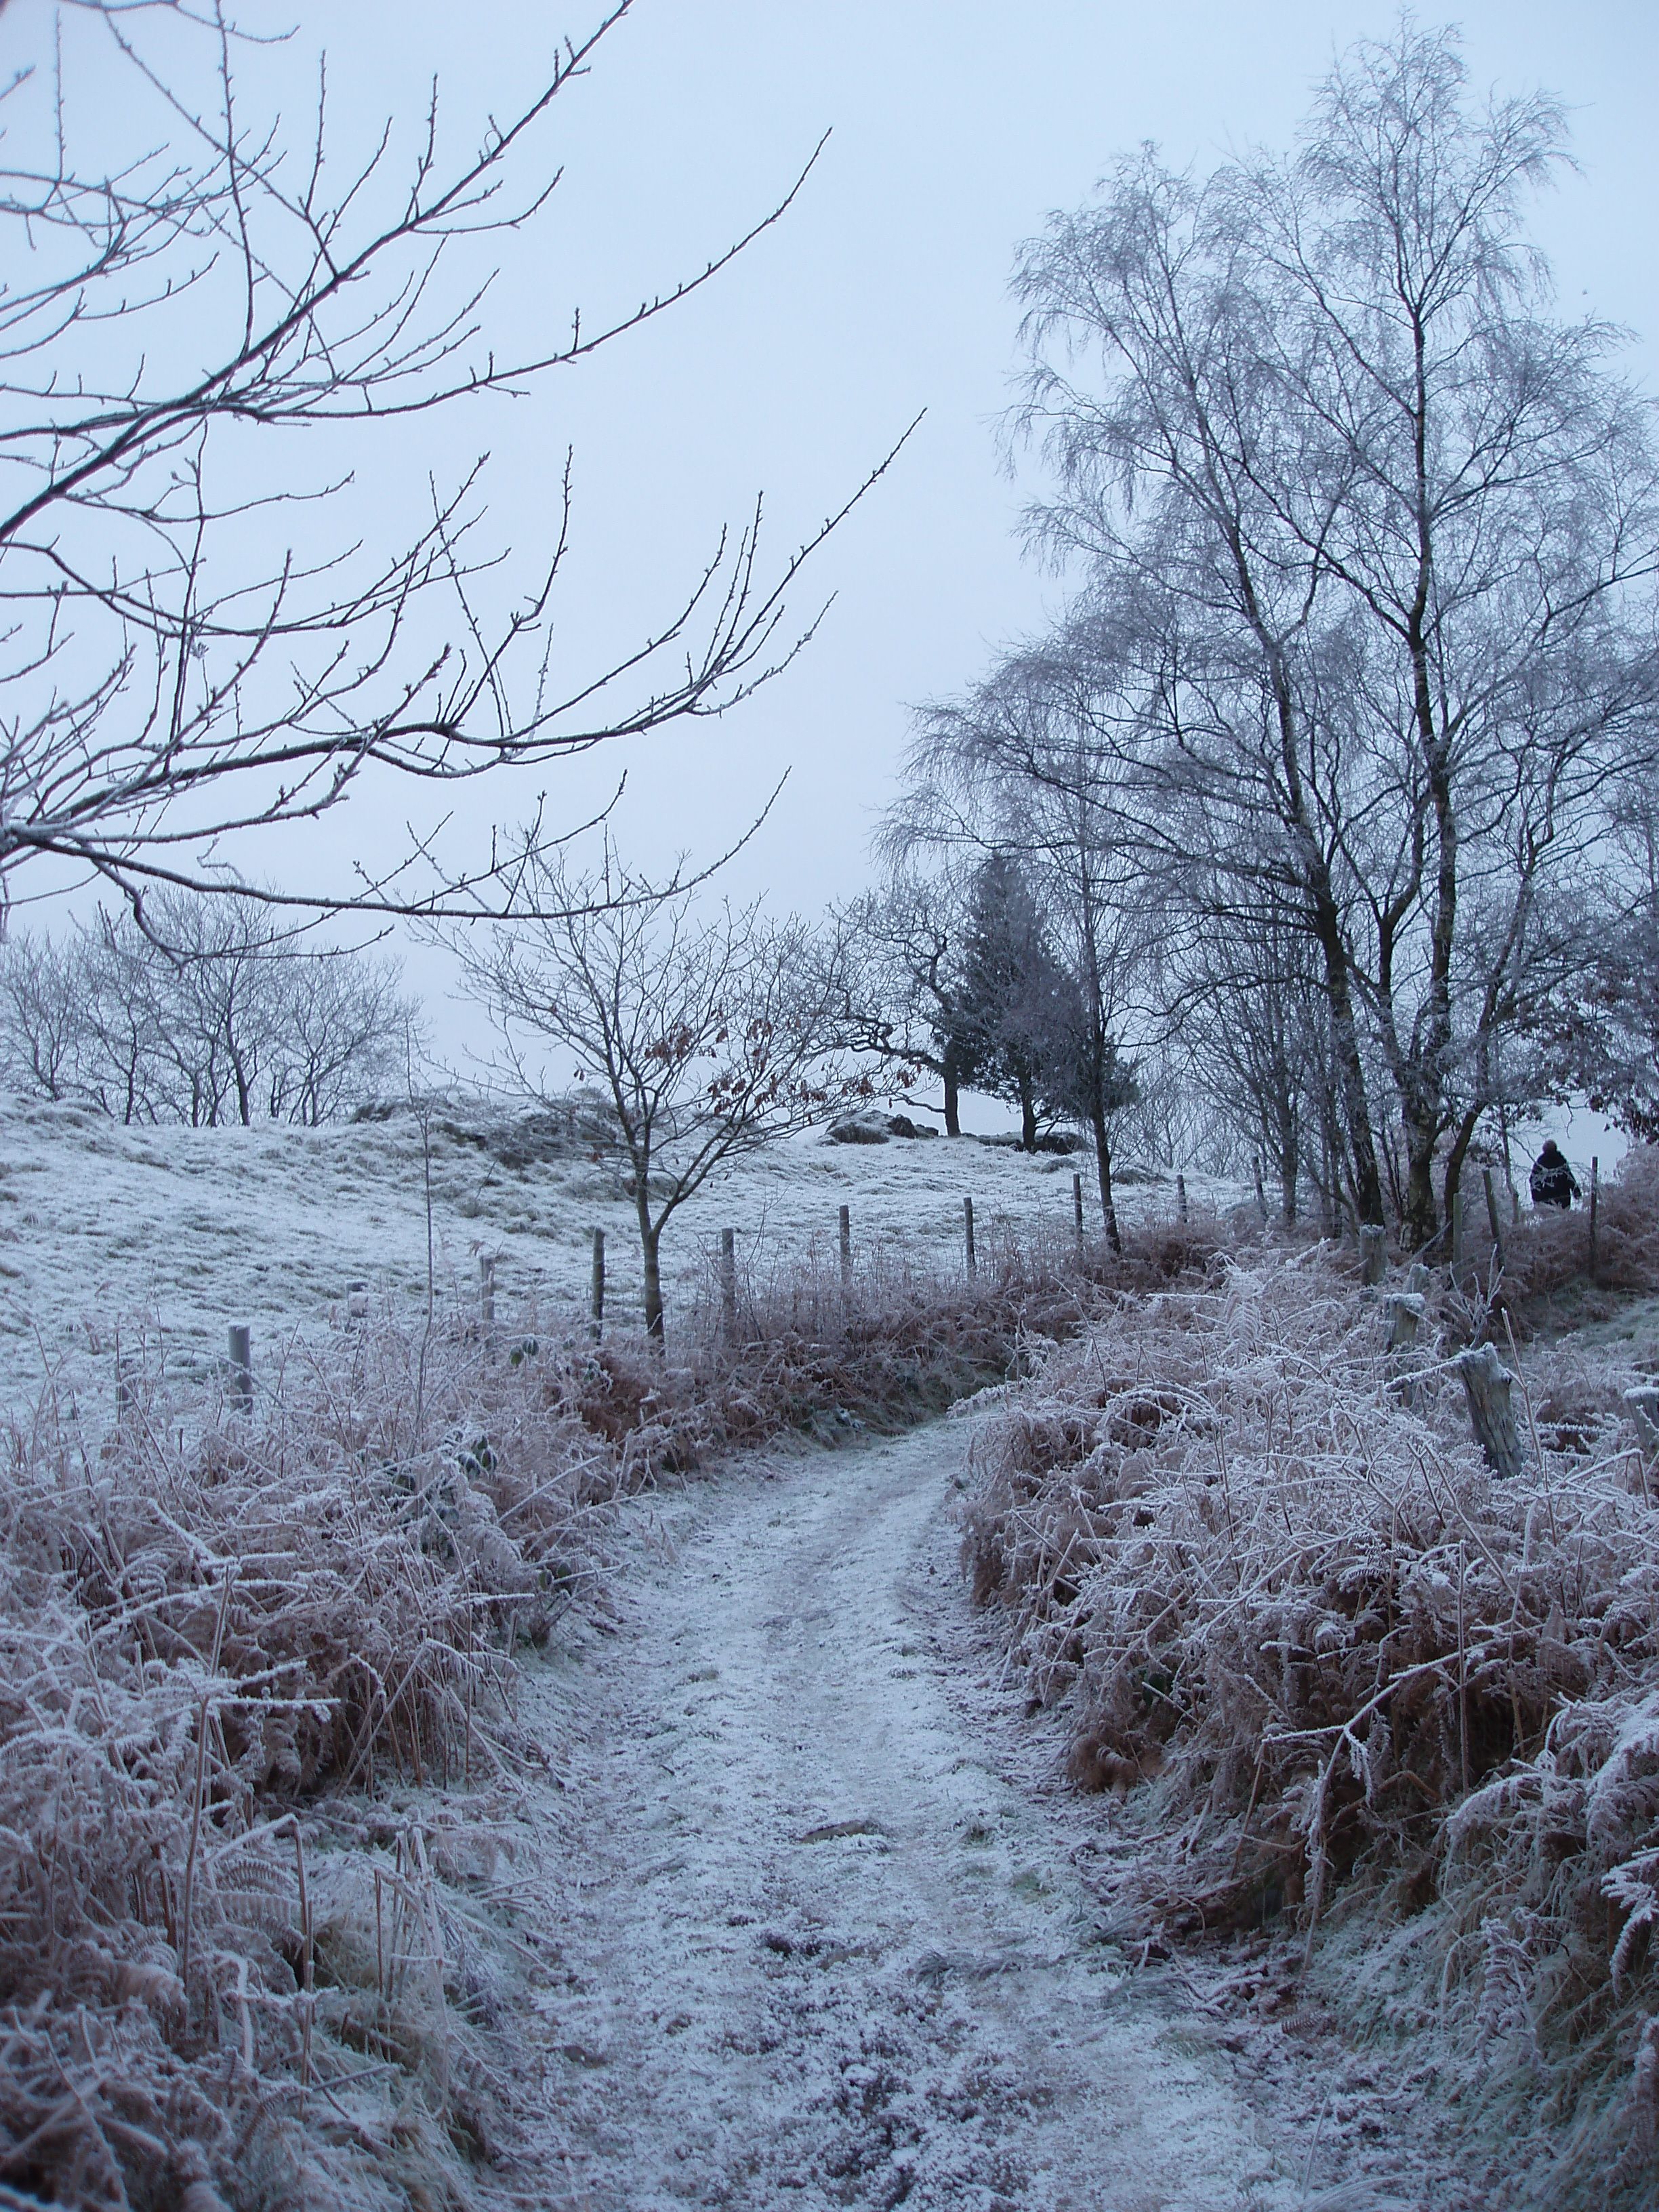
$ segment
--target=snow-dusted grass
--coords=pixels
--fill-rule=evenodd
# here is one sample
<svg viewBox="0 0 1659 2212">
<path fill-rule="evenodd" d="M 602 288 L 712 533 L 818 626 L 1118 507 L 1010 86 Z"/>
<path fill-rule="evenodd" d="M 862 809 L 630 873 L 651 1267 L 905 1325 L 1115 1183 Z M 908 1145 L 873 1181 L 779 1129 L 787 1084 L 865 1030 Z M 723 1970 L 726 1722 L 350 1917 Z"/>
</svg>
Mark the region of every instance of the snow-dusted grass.
<svg viewBox="0 0 1659 2212">
<path fill-rule="evenodd" d="M 1111 1897 L 1120 1927 L 1144 1940 L 1220 1932 L 1255 1943 L 1278 1931 L 1356 2029 L 1395 2046 L 1404 2066 L 1433 2060 L 1517 2203 L 1651 2203 L 1659 2084 L 1659 1966 L 1648 1948 L 1659 1901 L 1659 1481 L 1622 1417 L 1621 1389 L 1638 1377 L 1612 1357 L 1557 1351 L 1537 1368 L 1539 1414 L 1571 1397 L 1571 1417 L 1527 1427 L 1532 1463 L 1518 1481 L 1496 1480 L 1471 1442 L 1456 1375 L 1430 1371 L 1402 1403 L 1381 1308 L 1317 1255 L 1231 1266 L 1212 1286 L 1118 1302 L 1008 1397 L 981 1441 L 981 1484 L 967 1512 L 967 1553 L 981 1598 L 1006 1608 L 1011 1659 L 1036 1700 L 1068 1706 L 1076 1779 L 1121 1799 Z M 1419 1351 L 1431 1370 L 1455 1339 Z M 1249 1985 L 1268 1997 L 1277 1978 L 1264 1968 Z"/>
<path fill-rule="evenodd" d="M 0 1108 L 0 1403 L 25 1405 L 50 1373 L 92 1413 L 112 1407 L 116 1354 L 140 1350 L 183 1379 L 210 1377 L 224 1353 L 228 1323 L 251 1323 L 260 1372 L 276 1340 L 324 1330 L 343 1309 L 350 1282 L 367 1280 L 376 1309 L 406 1316 L 424 1311 L 427 1281 L 427 1170 L 430 1168 L 435 1285 L 440 1309 L 475 1311 L 478 1255 L 498 1255 L 499 1309 L 554 1339 L 581 1332 L 593 1227 L 607 1231 L 610 1315 L 625 1328 L 639 1321 L 639 1260 L 632 1207 L 613 1168 L 594 1163 L 575 1142 L 525 1143 L 515 1116 L 456 1109 L 372 1121 L 319 1128 L 126 1128 L 76 1108 L 17 1102 Z M 963 1195 L 974 1197 L 981 1240 L 1044 1231 L 1062 1244 L 1070 1236 L 1073 1162 L 944 1138 L 867 1147 L 832 1145 L 817 1134 L 785 1143 L 705 1190 L 670 1227 L 664 1245 L 671 1348 L 725 1225 L 737 1229 L 739 1270 L 760 1285 L 815 1261 L 834 1267 L 839 1206 L 850 1206 L 856 1267 L 878 1273 L 906 1261 L 921 1274 L 961 1273 Z M 1138 1182 L 1121 1194 L 1127 1220 L 1172 1214 L 1171 1189 Z M 1233 1200 L 1232 1191 L 1194 1184 L 1194 1210 Z"/>
</svg>

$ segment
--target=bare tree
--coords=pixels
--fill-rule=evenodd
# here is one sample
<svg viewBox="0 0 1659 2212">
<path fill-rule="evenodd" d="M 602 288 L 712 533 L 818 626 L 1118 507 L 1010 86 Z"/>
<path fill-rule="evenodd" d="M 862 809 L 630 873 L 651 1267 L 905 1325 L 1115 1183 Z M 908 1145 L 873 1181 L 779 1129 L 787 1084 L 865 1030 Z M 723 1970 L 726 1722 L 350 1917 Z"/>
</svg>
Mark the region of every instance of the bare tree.
<svg viewBox="0 0 1659 2212">
<path fill-rule="evenodd" d="M 1207 931 L 1195 931 L 1179 958 L 1182 1000 L 1194 1017 L 1184 1027 L 1188 1060 L 1199 1086 L 1247 1143 L 1267 1161 L 1279 1188 L 1281 1221 L 1289 1228 L 1298 1219 L 1300 1180 L 1305 1169 L 1323 1188 L 1324 1117 L 1320 1109 L 1331 1092 L 1324 1050 L 1325 1003 L 1309 940 L 1300 936 L 1263 942 L 1250 932 L 1236 929 L 1224 939 Z"/>
<path fill-rule="evenodd" d="M 88 1018 L 83 972 L 70 952 L 49 940 L 19 938 L 0 949 L 0 1067 L 9 1085 L 53 1101 L 71 1097 L 80 1091 L 88 1045 Z"/>
<path fill-rule="evenodd" d="M 580 879 L 540 857 L 532 860 L 538 918 L 491 932 L 488 951 L 469 934 L 455 945 L 469 980 L 501 1025 L 514 1075 L 533 1093 L 544 1090 L 536 1060 L 551 1044 L 574 1054 L 601 1092 L 626 1169 L 641 1244 L 646 1328 L 659 1343 L 665 1334 L 659 1247 L 669 1221 L 711 1177 L 747 1155 L 820 1120 L 839 1098 L 869 1093 L 868 1079 L 848 1074 L 834 1051 L 843 1033 L 844 980 L 800 921 L 769 922 L 754 908 L 720 907 L 704 917 L 689 891 L 664 894 L 611 860 L 600 874 Z"/>
<path fill-rule="evenodd" d="M 848 1047 L 910 1069 L 927 1070 L 939 1079 L 945 1134 L 960 1137 L 960 1093 L 970 1058 L 963 977 L 968 906 L 968 888 L 947 866 L 922 872 L 901 864 L 883 887 L 854 900 L 836 915 L 831 953 L 845 979 L 842 1036 Z"/>
<path fill-rule="evenodd" d="M 491 252 L 535 240 L 560 179 L 550 139 L 558 104 L 629 9 L 620 0 L 583 39 L 529 62 L 514 100 L 467 150 L 451 153 L 435 97 L 406 144 L 392 122 L 360 159 L 340 149 L 320 70 L 314 123 L 297 137 L 251 99 L 236 65 L 247 52 L 221 2 L 83 0 L 50 49 L 6 88 L 10 163 L 0 172 L 0 890 L 45 855 L 137 897 L 156 882 L 217 890 L 235 882 L 219 843 L 238 831 L 312 819 L 382 777 L 446 787 L 504 764 L 542 764 L 620 735 L 725 713 L 791 658 L 804 634 L 786 627 L 785 598 L 811 545 L 768 574 L 760 567 L 758 520 L 715 542 L 700 577 L 615 665 L 577 670 L 554 665 L 548 611 L 569 540 L 570 474 L 531 572 L 512 588 L 479 536 L 486 515 L 483 463 L 431 491 L 427 520 L 394 541 L 354 500 L 339 439 L 539 387 L 704 286 L 790 204 L 790 191 L 750 231 L 670 291 L 509 354 L 491 334 Z M 284 895 L 290 906 L 431 915 L 508 912 L 529 889 L 523 842 L 453 869 L 417 830 L 401 864 Z M 99 122 L 82 124 L 80 88 L 102 72 Z M 191 40 L 159 40 L 157 17 L 190 27 Z M 132 150 L 110 147 L 114 113 Z"/>
<path fill-rule="evenodd" d="M 302 961 L 287 961 L 280 972 L 279 1055 L 270 1079 L 270 1115 L 315 1127 L 386 1091 L 423 1056 L 419 1008 L 401 990 L 401 973 L 395 961 L 353 951 L 315 954 Z"/>
<path fill-rule="evenodd" d="M 80 935 L 70 949 L 76 957 L 88 1041 L 79 1077 L 82 1093 L 123 1123 L 200 1118 L 201 1082 L 191 1083 L 187 1103 L 175 1079 L 181 1073 L 164 999 L 158 995 L 155 943 L 129 927 L 112 927 L 101 914 L 96 926 Z"/>
</svg>

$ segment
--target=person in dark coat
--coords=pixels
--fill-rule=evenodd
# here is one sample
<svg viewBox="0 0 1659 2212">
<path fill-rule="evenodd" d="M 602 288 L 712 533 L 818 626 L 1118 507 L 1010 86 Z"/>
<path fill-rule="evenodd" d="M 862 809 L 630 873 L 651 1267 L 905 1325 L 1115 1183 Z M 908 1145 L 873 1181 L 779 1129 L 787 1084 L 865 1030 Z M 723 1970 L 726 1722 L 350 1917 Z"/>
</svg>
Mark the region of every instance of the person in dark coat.
<svg viewBox="0 0 1659 2212">
<path fill-rule="evenodd" d="M 1565 1210 L 1582 1194 L 1569 1164 L 1553 1139 L 1547 1140 L 1530 1172 L 1530 1192 L 1534 1206 L 1552 1206 Z"/>
</svg>

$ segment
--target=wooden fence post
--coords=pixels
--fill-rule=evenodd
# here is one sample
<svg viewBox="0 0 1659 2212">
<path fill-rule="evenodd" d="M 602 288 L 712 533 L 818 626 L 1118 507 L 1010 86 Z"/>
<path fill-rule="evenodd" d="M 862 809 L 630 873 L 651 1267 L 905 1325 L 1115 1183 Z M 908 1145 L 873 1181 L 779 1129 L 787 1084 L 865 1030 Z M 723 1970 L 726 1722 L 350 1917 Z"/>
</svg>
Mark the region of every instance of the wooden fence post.
<svg viewBox="0 0 1659 2212">
<path fill-rule="evenodd" d="M 971 1279 L 976 1275 L 976 1261 L 975 1237 L 973 1202 L 971 1196 L 965 1196 L 963 1201 L 967 1273 Z"/>
<path fill-rule="evenodd" d="M 605 1231 L 596 1227 L 592 1233 L 592 1262 L 590 1319 L 591 1334 L 595 1341 L 600 1340 L 603 1334 L 605 1289 Z"/>
<path fill-rule="evenodd" d="M 1382 1281 L 1387 1264 L 1387 1231 L 1382 1225 L 1368 1224 L 1362 1227 L 1360 1236 L 1362 1262 L 1362 1283 L 1368 1288 L 1373 1288 Z"/>
<path fill-rule="evenodd" d="M 850 1310 L 853 1296 L 853 1262 L 849 1204 L 842 1204 L 838 1212 L 838 1230 L 840 1274 L 843 1307 Z"/>
<path fill-rule="evenodd" d="M 481 1253 L 478 1258 L 480 1317 L 483 1328 L 487 1333 L 494 1329 L 495 1320 L 495 1256 Z"/>
<path fill-rule="evenodd" d="M 1073 1188 L 1076 1255 L 1078 1267 L 1081 1270 L 1085 1263 L 1085 1217 L 1081 1174 L 1074 1172 L 1072 1178 Z"/>
<path fill-rule="evenodd" d="M 1414 1346 L 1425 1310 L 1425 1299 L 1419 1292 L 1391 1293 L 1384 1304 L 1389 1323 L 1389 1351 L 1397 1353 L 1409 1350 Z"/>
<path fill-rule="evenodd" d="M 1177 1215 L 1179 1223 L 1185 1227 L 1188 1222 L 1188 1202 L 1187 1188 L 1183 1173 L 1178 1172 L 1176 1177 Z"/>
<path fill-rule="evenodd" d="M 229 1396 L 231 1411 L 244 1416 L 252 1416 L 253 1403 L 253 1384 L 250 1327 L 233 1324 L 228 1328 Z"/>
<path fill-rule="evenodd" d="M 1465 1388 L 1472 1427 L 1490 1466 L 1500 1476 L 1510 1480 L 1522 1472 L 1522 1449 L 1511 1395 L 1514 1376 L 1501 1363 L 1495 1347 L 1488 1343 L 1460 1354 L 1455 1363 Z"/>
<path fill-rule="evenodd" d="M 735 1338 L 737 1308 L 735 1254 L 735 1230 L 728 1228 L 722 1230 L 720 1263 L 720 1278 L 722 1334 L 729 1346 Z"/>
<path fill-rule="evenodd" d="M 1659 1452 L 1659 1386 L 1642 1385 L 1626 1390 L 1623 1395 L 1623 1402 L 1638 1435 L 1644 1456 L 1651 1458 Z"/>
<path fill-rule="evenodd" d="M 1589 1211 L 1589 1272 L 1592 1279 L 1595 1277 L 1599 1261 L 1598 1238 L 1599 1221 L 1599 1156 L 1593 1156 L 1591 1164 Z"/>
<path fill-rule="evenodd" d="M 1390 1355 L 1402 1358 L 1414 1348 L 1425 1309 L 1425 1297 L 1419 1290 L 1390 1294 L 1384 1303 L 1389 1322 L 1388 1349 Z M 1409 1375 L 1401 1374 L 1391 1384 L 1403 1405 L 1409 1408 L 1416 1404 L 1417 1385 Z"/>
</svg>

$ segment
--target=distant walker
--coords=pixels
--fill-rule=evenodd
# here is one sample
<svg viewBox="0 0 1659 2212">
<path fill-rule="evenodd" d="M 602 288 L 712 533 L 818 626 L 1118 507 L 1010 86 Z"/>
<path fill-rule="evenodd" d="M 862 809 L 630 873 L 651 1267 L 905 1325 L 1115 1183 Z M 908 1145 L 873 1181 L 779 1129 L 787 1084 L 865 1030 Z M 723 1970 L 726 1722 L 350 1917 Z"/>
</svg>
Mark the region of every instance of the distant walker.
<svg viewBox="0 0 1659 2212">
<path fill-rule="evenodd" d="M 1580 1188 L 1568 1163 L 1553 1139 L 1547 1141 L 1531 1169 L 1529 1182 L 1533 1204 L 1570 1209 L 1574 1200 L 1581 1196 Z"/>
</svg>

